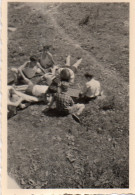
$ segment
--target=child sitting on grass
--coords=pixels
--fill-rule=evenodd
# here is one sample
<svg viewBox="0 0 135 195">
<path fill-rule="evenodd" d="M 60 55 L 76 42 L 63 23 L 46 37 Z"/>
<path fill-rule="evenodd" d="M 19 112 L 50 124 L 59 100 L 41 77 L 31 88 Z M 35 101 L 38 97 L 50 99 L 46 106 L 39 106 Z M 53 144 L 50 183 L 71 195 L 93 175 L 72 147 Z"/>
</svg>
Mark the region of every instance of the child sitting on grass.
<svg viewBox="0 0 135 195">
<path fill-rule="evenodd" d="M 95 80 L 94 76 L 89 73 L 85 73 L 85 75 L 84 75 L 87 80 L 87 81 L 81 93 L 80 94 L 80 98 L 85 100 L 86 102 L 96 98 L 99 96 L 101 96 L 102 92 L 101 90 L 101 86 L 99 81 Z"/>
<path fill-rule="evenodd" d="M 54 102 L 56 103 L 56 109 L 58 112 L 59 113 L 63 115 L 67 115 L 70 114 L 79 121 L 79 120 L 78 116 L 82 113 L 85 107 L 85 105 L 83 104 L 76 104 L 74 103 L 72 98 L 69 96 L 67 92 L 68 92 L 69 83 L 67 82 L 62 82 L 61 84 L 60 91 L 58 92 L 54 95 L 53 96 L 50 102 L 48 109 L 52 109 L 50 108 L 52 107 Z"/>
</svg>

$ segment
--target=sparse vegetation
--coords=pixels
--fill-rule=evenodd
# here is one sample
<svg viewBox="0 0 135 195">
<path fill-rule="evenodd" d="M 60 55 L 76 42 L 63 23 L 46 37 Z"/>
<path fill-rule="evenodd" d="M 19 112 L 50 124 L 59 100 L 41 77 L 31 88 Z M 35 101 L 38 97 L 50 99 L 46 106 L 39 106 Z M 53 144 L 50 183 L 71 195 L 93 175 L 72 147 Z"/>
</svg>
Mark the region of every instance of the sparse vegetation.
<svg viewBox="0 0 135 195">
<path fill-rule="evenodd" d="M 129 188 L 129 161 L 129 141 L 128 137 L 129 133 L 128 108 L 129 110 L 128 89 L 129 51 L 129 31 L 128 27 L 129 17 L 129 8 L 127 3 L 47 3 L 43 5 L 39 4 L 25 3 L 9 3 L 8 8 L 9 12 L 8 19 L 8 26 L 17 28 L 15 32 L 9 32 L 8 49 L 8 74 L 12 66 L 18 67 L 32 54 L 39 56 L 42 44 L 47 44 L 51 45 L 51 51 L 57 64 L 63 65 L 65 60 L 66 55 L 70 53 L 72 57 L 72 64 L 78 57 L 82 57 L 83 61 L 76 76 L 75 85 L 83 86 L 85 82 L 84 73 L 88 71 L 92 73 L 101 82 L 106 98 L 92 101 L 86 105 L 86 109 L 80 118 L 81 124 L 76 123 L 71 116 L 66 117 L 48 116 L 42 112 L 45 105 L 32 105 L 23 111 L 19 111 L 17 115 L 8 121 L 8 171 L 11 176 L 14 177 L 22 188 Z"/>
</svg>

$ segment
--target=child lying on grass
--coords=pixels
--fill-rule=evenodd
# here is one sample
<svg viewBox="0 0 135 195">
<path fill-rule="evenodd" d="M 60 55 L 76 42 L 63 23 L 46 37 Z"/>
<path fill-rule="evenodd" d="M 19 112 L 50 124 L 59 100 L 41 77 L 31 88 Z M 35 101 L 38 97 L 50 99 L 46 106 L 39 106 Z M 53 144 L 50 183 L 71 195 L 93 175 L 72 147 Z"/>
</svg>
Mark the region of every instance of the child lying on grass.
<svg viewBox="0 0 135 195">
<path fill-rule="evenodd" d="M 49 86 L 54 78 L 55 77 L 59 77 L 61 81 L 65 81 L 72 85 L 74 82 L 75 77 L 75 73 L 76 73 L 79 66 L 82 61 L 81 57 L 80 59 L 76 61 L 76 63 L 71 66 L 70 59 L 71 58 L 70 55 L 66 58 L 66 64 L 63 66 L 62 67 L 54 65 L 53 63 L 53 65 L 50 69 L 50 72 L 47 73 L 42 76 L 41 79 L 46 81 L 46 82 Z"/>
<path fill-rule="evenodd" d="M 17 69 L 18 68 L 12 68 L 11 71 L 13 72 L 14 76 L 14 82 L 18 84 L 22 79 L 22 73 L 25 74 L 26 77 L 30 79 L 34 77 L 37 74 L 44 74 L 45 72 L 44 70 L 38 62 L 35 56 L 31 56 L 29 61 L 26 62 Z"/>
<path fill-rule="evenodd" d="M 38 98 L 31 96 L 25 94 L 16 90 L 11 86 L 8 86 L 8 103 L 7 101 L 8 107 L 8 117 L 15 115 L 17 112 L 17 108 L 18 108 L 22 109 L 27 107 L 29 105 L 26 103 L 21 103 L 24 102 L 38 102 L 39 100 Z"/>
</svg>

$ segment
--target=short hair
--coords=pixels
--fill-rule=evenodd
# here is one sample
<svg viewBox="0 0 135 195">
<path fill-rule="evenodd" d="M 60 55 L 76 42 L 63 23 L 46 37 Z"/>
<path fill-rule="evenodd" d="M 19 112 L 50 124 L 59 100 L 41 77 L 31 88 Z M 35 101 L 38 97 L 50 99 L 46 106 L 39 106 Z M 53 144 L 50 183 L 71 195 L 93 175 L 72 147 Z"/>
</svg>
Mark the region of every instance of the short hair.
<svg viewBox="0 0 135 195">
<path fill-rule="evenodd" d="M 43 50 L 49 50 L 50 49 L 50 45 L 44 45 L 43 48 Z"/>
<path fill-rule="evenodd" d="M 46 93 L 49 94 L 47 93 L 52 94 L 57 93 L 58 89 L 58 87 L 53 85 L 50 85 Z"/>
<path fill-rule="evenodd" d="M 94 77 L 93 75 L 87 72 L 87 73 L 84 74 L 85 77 L 91 79 Z"/>
<path fill-rule="evenodd" d="M 30 61 L 37 62 L 37 59 L 35 55 L 31 56 L 30 57 Z"/>
<path fill-rule="evenodd" d="M 60 83 L 60 78 L 58 76 L 56 77 L 52 80 L 52 85 L 58 86 Z"/>
<path fill-rule="evenodd" d="M 60 77 L 62 81 L 69 81 L 70 79 L 70 73 L 68 69 L 66 68 L 64 68 L 60 73 Z"/>
<path fill-rule="evenodd" d="M 12 88 L 10 88 L 9 91 L 10 96 L 12 96 L 13 93 L 14 95 L 14 89 Z"/>
</svg>

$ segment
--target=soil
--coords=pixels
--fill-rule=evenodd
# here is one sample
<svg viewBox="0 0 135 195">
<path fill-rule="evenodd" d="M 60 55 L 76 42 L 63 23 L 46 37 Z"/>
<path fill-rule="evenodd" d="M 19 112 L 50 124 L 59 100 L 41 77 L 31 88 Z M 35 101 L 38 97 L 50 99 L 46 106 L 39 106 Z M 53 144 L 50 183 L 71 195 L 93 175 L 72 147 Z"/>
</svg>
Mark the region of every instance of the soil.
<svg viewBox="0 0 135 195">
<path fill-rule="evenodd" d="M 80 117 L 81 122 L 77 123 L 70 115 L 63 117 L 59 116 L 54 112 L 45 113 L 46 104 L 33 104 L 24 110 L 18 111 L 17 115 L 8 120 L 8 172 L 11 177 L 15 179 L 21 188 L 25 189 L 68 188 L 129 188 L 129 122 L 128 118 L 129 100 L 128 94 L 129 62 L 129 5 L 126 3 L 29 3 L 8 3 L 8 73 L 9 77 L 11 67 L 17 67 L 24 63 L 33 54 L 40 55 L 42 45 L 51 45 L 50 49 L 57 64 L 63 65 L 68 54 L 71 54 L 72 58 L 71 62 L 73 63 L 80 57 L 84 58 L 76 75 L 75 86 L 83 86 L 86 81 L 83 76 L 85 72 L 89 72 L 95 75 L 96 79 L 100 80 L 106 98 L 94 100 L 87 104 L 83 113 Z"/>
</svg>

